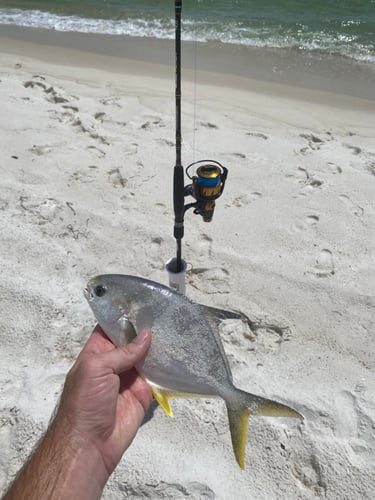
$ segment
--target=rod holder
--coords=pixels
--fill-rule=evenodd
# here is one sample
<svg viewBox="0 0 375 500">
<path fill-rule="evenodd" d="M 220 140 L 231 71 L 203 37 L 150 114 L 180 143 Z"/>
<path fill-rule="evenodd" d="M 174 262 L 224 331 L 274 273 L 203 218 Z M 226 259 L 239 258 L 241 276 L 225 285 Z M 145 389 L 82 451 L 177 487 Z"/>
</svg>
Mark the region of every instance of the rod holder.
<svg viewBox="0 0 375 500">
<path fill-rule="evenodd" d="M 168 274 L 169 282 L 169 286 L 175 290 L 179 293 L 185 295 L 186 290 L 185 281 L 185 277 L 187 265 L 184 259 L 181 259 L 180 263 L 177 262 L 177 258 L 172 258 L 166 262 L 165 267 Z M 181 264 L 180 268 L 177 267 L 178 264 Z"/>
</svg>

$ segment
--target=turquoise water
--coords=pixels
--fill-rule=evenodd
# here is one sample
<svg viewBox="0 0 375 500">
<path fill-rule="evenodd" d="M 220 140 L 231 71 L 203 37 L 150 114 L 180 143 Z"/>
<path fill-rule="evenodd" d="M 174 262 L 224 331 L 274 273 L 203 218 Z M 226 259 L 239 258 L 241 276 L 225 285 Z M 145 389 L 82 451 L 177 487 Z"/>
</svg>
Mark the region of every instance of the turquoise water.
<svg viewBox="0 0 375 500">
<path fill-rule="evenodd" d="M 375 64 L 375 0 L 183 0 L 183 39 L 207 42 L 212 40 L 227 43 L 263 47 L 288 48 L 303 51 L 312 51 L 317 54 L 338 54 Z M 73 0 L 0 1 L 0 24 L 10 24 L 48 28 L 64 31 L 75 31 L 163 38 L 174 38 L 174 0 L 82 0 L 78 2 Z"/>
</svg>

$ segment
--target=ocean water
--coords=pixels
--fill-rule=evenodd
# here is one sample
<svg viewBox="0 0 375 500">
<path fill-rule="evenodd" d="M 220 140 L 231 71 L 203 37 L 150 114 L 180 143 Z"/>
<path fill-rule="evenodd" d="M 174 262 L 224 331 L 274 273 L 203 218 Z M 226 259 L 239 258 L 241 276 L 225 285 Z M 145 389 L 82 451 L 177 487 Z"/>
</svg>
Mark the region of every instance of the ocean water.
<svg viewBox="0 0 375 500">
<path fill-rule="evenodd" d="M 182 39 L 202 42 L 219 41 L 223 43 L 288 49 L 313 52 L 322 57 L 326 54 L 336 54 L 375 65 L 375 0 L 182 0 Z M 0 24 L 36 27 L 66 31 L 87 32 L 170 39 L 174 38 L 174 0 L 38 0 L 0 1 Z"/>
</svg>

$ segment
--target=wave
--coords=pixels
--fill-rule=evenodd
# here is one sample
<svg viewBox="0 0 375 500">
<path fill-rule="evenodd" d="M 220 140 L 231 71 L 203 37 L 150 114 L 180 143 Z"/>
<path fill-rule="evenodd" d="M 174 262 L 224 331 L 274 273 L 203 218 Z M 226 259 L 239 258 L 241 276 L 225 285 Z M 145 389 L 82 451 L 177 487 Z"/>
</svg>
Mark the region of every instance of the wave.
<svg viewBox="0 0 375 500">
<path fill-rule="evenodd" d="M 375 63 L 375 45 L 365 45 L 356 41 L 354 37 L 337 33 L 317 32 L 307 32 L 302 29 L 294 31 L 290 30 L 278 31 L 272 27 L 253 28 L 234 21 L 224 23 L 184 19 L 182 37 L 185 41 L 206 42 L 217 42 L 263 48 L 297 49 L 303 51 L 319 52 L 325 54 L 337 54 L 368 63 Z M 67 32 L 71 31 L 75 32 L 114 35 L 123 35 L 137 37 L 151 37 L 163 39 L 173 39 L 175 35 L 174 18 L 156 19 L 142 19 L 138 18 L 117 20 L 109 19 L 89 18 L 72 15 L 60 15 L 38 10 L 0 9 L 0 24 L 27 27 L 50 29 Z"/>
</svg>

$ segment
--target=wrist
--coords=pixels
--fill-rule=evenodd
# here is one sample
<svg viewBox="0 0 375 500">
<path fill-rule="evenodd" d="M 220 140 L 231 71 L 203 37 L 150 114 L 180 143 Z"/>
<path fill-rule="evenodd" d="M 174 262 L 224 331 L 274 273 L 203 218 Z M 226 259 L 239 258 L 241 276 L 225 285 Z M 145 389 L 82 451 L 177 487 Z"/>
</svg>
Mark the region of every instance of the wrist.
<svg viewBox="0 0 375 500">
<path fill-rule="evenodd" d="M 20 472 L 4 497 L 4 500 L 45 500 L 53 498 L 55 500 L 69 500 L 73 499 L 88 500 L 99 500 L 106 482 L 109 476 L 99 451 L 88 441 L 76 433 L 65 418 L 57 414 L 46 433 L 38 445 L 36 449 Z"/>
<path fill-rule="evenodd" d="M 76 498 L 85 499 L 100 498 L 101 494 L 110 474 L 107 470 L 100 452 L 86 437 L 77 432 L 69 422 L 63 415 L 57 414 L 52 422 L 45 438 L 52 443 L 52 447 L 56 445 L 61 446 L 60 452 L 65 466 L 65 491 L 72 491 L 66 498 Z"/>
</svg>

